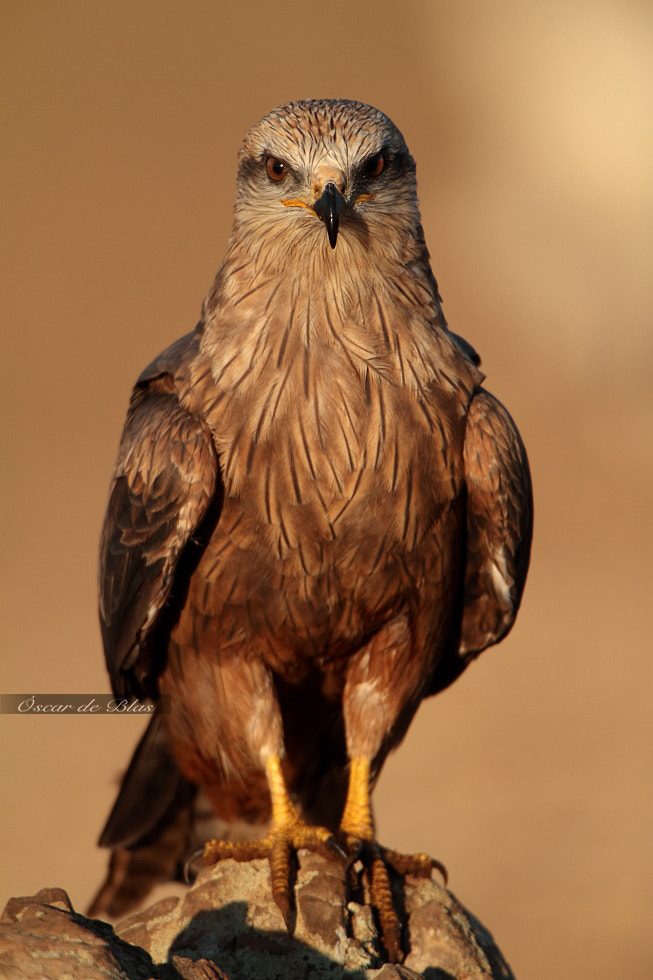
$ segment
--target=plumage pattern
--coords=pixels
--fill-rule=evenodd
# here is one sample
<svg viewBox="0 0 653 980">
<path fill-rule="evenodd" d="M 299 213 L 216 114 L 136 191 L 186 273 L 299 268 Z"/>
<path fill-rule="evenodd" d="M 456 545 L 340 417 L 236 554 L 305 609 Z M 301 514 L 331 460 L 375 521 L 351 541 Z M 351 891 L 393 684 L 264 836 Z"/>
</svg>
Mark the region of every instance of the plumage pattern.
<svg viewBox="0 0 653 980">
<path fill-rule="evenodd" d="M 359 103 L 338 100 L 291 103 L 273 111 L 250 131 L 240 151 L 233 234 L 197 329 L 158 357 L 137 382 L 124 430 L 103 533 L 100 560 L 100 611 L 107 664 L 115 691 L 170 696 L 159 737 L 170 741 L 165 767 L 173 779 L 202 787 L 220 819 L 265 822 L 271 814 L 270 759 L 279 759 L 290 794 L 305 815 L 335 831 L 345 802 L 347 761 L 364 759 L 373 784 L 389 751 L 401 740 L 422 698 L 449 684 L 479 652 L 504 636 L 514 622 L 528 567 L 532 516 L 530 482 L 525 451 L 509 413 L 484 389 L 475 351 L 447 329 L 420 224 L 414 165 L 400 132 L 381 112 Z M 152 821 L 146 828 L 134 767 L 102 837 L 105 844 L 139 849 L 124 825 L 126 812 L 139 810 L 139 832 L 148 842 L 171 797 L 162 789 L 151 794 Z"/>
</svg>

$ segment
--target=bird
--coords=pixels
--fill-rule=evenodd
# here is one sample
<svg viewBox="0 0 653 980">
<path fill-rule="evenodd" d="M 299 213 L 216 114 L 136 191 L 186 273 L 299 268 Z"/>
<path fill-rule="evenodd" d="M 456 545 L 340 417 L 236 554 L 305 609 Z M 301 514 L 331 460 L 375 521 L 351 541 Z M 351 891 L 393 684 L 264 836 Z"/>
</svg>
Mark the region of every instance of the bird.
<svg viewBox="0 0 653 980">
<path fill-rule="evenodd" d="M 269 112 L 250 129 L 239 150 L 233 226 L 227 250 L 194 331 L 172 344 L 146 368 L 135 383 L 121 440 L 101 539 L 99 609 L 106 663 L 116 697 L 150 698 L 157 709 L 132 759 L 99 843 L 113 849 L 109 873 L 92 911 L 122 910 L 150 886 L 156 861 L 170 875 L 179 865 L 179 840 L 191 841 L 193 815 L 218 820 L 225 833 L 204 846 L 204 860 L 269 858 L 273 896 L 292 930 L 291 866 L 297 849 L 309 847 L 338 859 L 363 861 L 390 960 L 401 959 L 401 928 L 390 891 L 389 868 L 429 871 L 440 864 L 423 855 L 401 856 L 377 843 L 370 797 L 385 759 L 402 740 L 421 701 L 447 688 L 483 650 L 504 638 L 516 618 L 529 566 L 533 509 L 528 457 L 512 416 L 484 386 L 478 353 L 446 323 L 420 219 L 415 163 L 398 128 L 384 113 L 357 100 L 331 99 L 292 101 Z M 228 826 L 267 827 L 256 839 L 229 840 Z"/>
</svg>

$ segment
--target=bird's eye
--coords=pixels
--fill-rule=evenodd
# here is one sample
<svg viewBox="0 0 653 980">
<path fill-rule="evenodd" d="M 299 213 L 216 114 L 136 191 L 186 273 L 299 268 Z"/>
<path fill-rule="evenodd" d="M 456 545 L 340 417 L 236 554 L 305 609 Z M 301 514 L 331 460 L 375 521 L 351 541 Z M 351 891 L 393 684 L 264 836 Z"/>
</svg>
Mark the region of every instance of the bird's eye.
<svg viewBox="0 0 653 980">
<path fill-rule="evenodd" d="M 375 178 L 381 174 L 385 165 L 385 156 L 380 152 L 371 157 L 366 161 L 365 168 L 368 176 Z"/>
<path fill-rule="evenodd" d="M 286 176 L 287 169 L 283 161 L 271 156 L 267 158 L 266 165 L 267 173 L 270 179 L 276 182 L 280 182 Z"/>
</svg>

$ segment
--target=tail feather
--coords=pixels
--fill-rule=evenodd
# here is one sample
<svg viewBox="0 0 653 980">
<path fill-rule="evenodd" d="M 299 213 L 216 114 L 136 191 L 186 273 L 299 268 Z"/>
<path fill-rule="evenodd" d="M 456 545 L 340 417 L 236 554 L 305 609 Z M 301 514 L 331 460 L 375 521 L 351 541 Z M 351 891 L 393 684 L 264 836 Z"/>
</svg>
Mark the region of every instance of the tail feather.
<svg viewBox="0 0 653 980">
<path fill-rule="evenodd" d="M 138 744 L 125 774 L 116 800 L 99 839 L 99 846 L 112 848 L 107 875 L 89 909 L 89 915 L 106 915 L 113 918 L 127 914 L 139 904 L 156 884 L 176 879 L 192 844 L 197 788 L 182 775 L 172 753 L 166 729 L 160 716 L 155 714 Z"/>
<path fill-rule="evenodd" d="M 123 778 L 119 793 L 99 839 L 99 847 L 120 847 L 129 849 L 144 845 L 170 823 L 174 812 L 194 795 L 194 787 L 181 773 L 171 750 L 168 735 L 160 715 L 155 714 L 137 745 L 128 768 Z"/>
<path fill-rule="evenodd" d="M 161 718 L 155 714 L 138 744 L 122 781 L 118 795 L 100 836 L 99 846 L 112 848 L 106 876 L 88 909 L 88 916 L 104 916 L 115 919 L 125 916 L 140 906 L 155 886 L 171 881 L 182 881 L 184 865 L 190 853 L 210 839 L 247 840 L 261 836 L 261 827 L 240 822 L 227 824 L 216 816 L 203 792 L 182 775 L 170 747 L 167 731 Z"/>
<path fill-rule="evenodd" d="M 111 851 L 106 877 L 90 905 L 87 913 L 90 917 L 103 916 L 115 919 L 122 917 L 137 909 L 156 885 L 178 879 L 185 859 L 190 849 L 193 810 L 192 801 L 178 809 L 167 826 L 160 829 L 159 836 L 152 839 L 150 843 L 132 848 L 116 847 Z"/>
</svg>

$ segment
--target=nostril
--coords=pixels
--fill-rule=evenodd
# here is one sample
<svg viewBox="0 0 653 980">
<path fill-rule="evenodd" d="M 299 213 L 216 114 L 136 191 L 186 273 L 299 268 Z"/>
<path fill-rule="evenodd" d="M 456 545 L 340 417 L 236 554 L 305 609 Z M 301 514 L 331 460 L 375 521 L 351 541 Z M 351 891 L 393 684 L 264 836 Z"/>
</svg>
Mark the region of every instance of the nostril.
<svg viewBox="0 0 653 980">
<path fill-rule="evenodd" d="M 345 195 L 347 184 L 345 174 L 339 170 L 329 168 L 314 174 L 313 185 L 313 192 L 316 197 L 320 197 L 329 185 L 341 195 Z"/>
<path fill-rule="evenodd" d="M 321 198 L 324 193 L 345 197 L 345 192 L 346 184 L 344 180 L 338 181 L 329 180 L 329 181 L 323 183 L 318 181 L 314 182 L 313 187 L 314 196 L 317 198 Z"/>
</svg>

